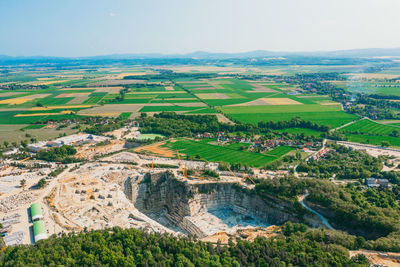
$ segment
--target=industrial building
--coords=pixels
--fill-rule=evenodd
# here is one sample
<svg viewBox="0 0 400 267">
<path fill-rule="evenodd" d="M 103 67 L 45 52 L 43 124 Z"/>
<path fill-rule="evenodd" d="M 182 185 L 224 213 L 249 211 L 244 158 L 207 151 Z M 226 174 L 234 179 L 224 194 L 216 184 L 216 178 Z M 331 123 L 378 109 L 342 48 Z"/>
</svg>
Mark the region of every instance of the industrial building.
<svg viewBox="0 0 400 267">
<path fill-rule="evenodd" d="M 39 221 L 34 221 L 33 225 L 33 229 L 34 237 L 35 242 L 38 242 L 40 240 L 47 239 L 47 234 L 44 222 L 43 220 L 37 220 Z"/>
<path fill-rule="evenodd" d="M 32 221 L 36 221 L 44 218 L 43 217 L 41 206 L 40 203 L 33 203 L 32 205 L 31 203 L 30 209 Z"/>
</svg>

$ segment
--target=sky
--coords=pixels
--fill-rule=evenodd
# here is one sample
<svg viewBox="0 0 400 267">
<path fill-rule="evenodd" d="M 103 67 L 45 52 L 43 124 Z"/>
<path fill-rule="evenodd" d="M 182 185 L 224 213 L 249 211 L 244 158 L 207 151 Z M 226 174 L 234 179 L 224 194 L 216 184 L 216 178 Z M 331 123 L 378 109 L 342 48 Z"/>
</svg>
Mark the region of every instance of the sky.
<svg viewBox="0 0 400 267">
<path fill-rule="evenodd" d="M 21 56 L 58 56 L 75 57 L 116 54 L 157 53 L 187 53 L 197 51 L 220 52 L 241 52 L 257 50 L 286 51 L 322 51 L 365 48 L 389 48 L 400 47 L 400 0 L 0 0 L 0 55 Z"/>
</svg>

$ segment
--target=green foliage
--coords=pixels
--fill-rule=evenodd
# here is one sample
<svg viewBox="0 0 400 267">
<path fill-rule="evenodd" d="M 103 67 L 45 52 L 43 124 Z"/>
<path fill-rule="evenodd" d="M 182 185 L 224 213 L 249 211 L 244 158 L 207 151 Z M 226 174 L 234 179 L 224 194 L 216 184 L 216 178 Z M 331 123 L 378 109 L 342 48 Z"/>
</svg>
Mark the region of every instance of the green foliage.
<svg viewBox="0 0 400 267">
<path fill-rule="evenodd" d="M 323 160 L 314 161 L 303 163 L 298 166 L 297 171 L 302 172 L 308 172 L 308 175 L 323 178 L 330 178 L 335 174 L 337 179 L 364 179 L 380 172 L 383 167 L 382 158 L 378 157 L 378 158 L 373 157 L 365 152 L 344 147 L 344 146 L 333 144 L 331 152 L 330 150 Z"/>
<path fill-rule="evenodd" d="M 214 171 L 209 169 L 204 169 L 206 170 L 203 170 L 202 174 L 205 176 L 216 178 L 219 178 L 219 174 L 218 173 Z"/>
<path fill-rule="evenodd" d="M 400 242 L 395 241 L 395 237 L 400 231 L 400 206 L 398 202 L 400 199 L 399 189 L 396 185 L 393 190 L 382 190 L 372 189 L 364 190 L 360 187 L 350 184 L 346 187 L 336 185 L 328 181 L 324 180 L 307 179 L 301 180 L 294 177 L 287 177 L 264 180 L 257 185 L 254 191 L 262 197 L 267 197 L 271 195 L 282 199 L 296 201 L 297 203 L 297 196 L 305 194 L 308 190 L 309 195 L 305 200 L 311 205 L 317 205 L 319 212 L 329 219 L 330 222 L 340 229 L 343 229 L 351 233 L 363 236 L 369 239 L 380 238 L 375 241 L 372 240 L 365 246 L 369 248 L 377 248 L 379 241 L 386 244 L 384 247 L 388 250 L 393 250 L 400 251 Z"/>
<path fill-rule="evenodd" d="M 55 147 L 45 150 L 41 150 L 38 154 L 37 152 L 36 158 L 47 161 L 57 162 L 68 163 L 77 162 L 77 159 L 76 159 L 72 157 L 71 156 L 75 155 L 77 151 L 76 150 L 73 146 L 65 145 L 61 147 Z"/>
<path fill-rule="evenodd" d="M 329 245 L 302 236 L 298 237 L 294 235 L 287 239 L 279 237 L 270 239 L 258 238 L 253 242 L 249 242 L 238 239 L 235 245 L 232 241 L 226 246 L 214 245 L 210 243 L 196 242 L 191 241 L 187 238 L 178 238 L 163 234 L 151 234 L 133 229 L 122 230 L 115 227 L 112 231 L 108 230 L 94 231 L 86 233 L 64 235 L 60 238 L 53 237 L 39 242 L 35 245 L 15 246 L 9 247 L 0 255 L 0 265 L 5 266 L 213 266 L 217 267 L 228 266 L 312 266 L 362 266 L 349 259 L 346 249 L 338 245 Z"/>
<path fill-rule="evenodd" d="M 91 134 L 100 135 L 106 132 L 112 131 L 123 127 L 125 125 L 125 121 L 121 118 L 117 118 L 114 122 L 108 122 L 104 124 L 96 124 L 92 126 L 85 129 L 85 132 Z"/>
<path fill-rule="evenodd" d="M 56 177 L 57 176 L 65 170 L 65 168 L 57 168 L 57 169 L 49 173 L 49 176 L 54 177 Z"/>
<path fill-rule="evenodd" d="M 46 185 L 46 181 L 43 177 L 42 179 L 40 179 L 37 185 L 38 188 L 42 188 Z"/>
<path fill-rule="evenodd" d="M 207 132 L 211 133 L 224 132 L 243 132 L 256 134 L 263 133 L 269 133 L 272 129 L 276 130 L 281 129 L 286 129 L 290 127 L 309 129 L 320 131 L 327 131 L 329 127 L 322 125 L 318 125 L 314 123 L 300 119 L 299 117 L 293 116 L 288 121 L 268 122 L 260 122 L 257 124 L 247 124 L 243 123 L 229 124 L 219 122 L 215 115 L 180 115 L 173 112 L 162 112 L 159 114 L 155 114 L 154 117 L 141 117 L 139 121 L 141 125 L 141 132 L 146 133 L 157 133 L 173 137 L 181 136 L 192 137 L 199 133 L 203 133 Z"/>
</svg>

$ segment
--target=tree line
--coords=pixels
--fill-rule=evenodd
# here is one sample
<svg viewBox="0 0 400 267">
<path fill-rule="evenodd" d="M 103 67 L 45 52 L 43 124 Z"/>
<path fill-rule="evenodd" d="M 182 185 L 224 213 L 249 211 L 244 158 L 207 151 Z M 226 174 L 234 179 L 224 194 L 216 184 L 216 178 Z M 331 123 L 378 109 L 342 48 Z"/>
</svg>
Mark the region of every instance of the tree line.
<svg viewBox="0 0 400 267">
<path fill-rule="evenodd" d="M 363 189 L 360 183 L 349 183 L 345 186 L 334 184 L 327 180 L 307 179 L 300 179 L 290 176 L 289 177 L 264 180 L 258 183 L 254 192 L 262 197 L 267 197 L 271 195 L 286 200 L 297 202 L 297 196 L 309 193 L 306 201 L 309 205 L 314 207 L 327 218 L 334 227 L 345 230 L 350 233 L 359 237 L 362 241 L 360 245 L 352 249 L 357 249 L 362 248 L 371 250 L 390 251 L 400 251 L 400 240 L 398 237 L 400 233 L 400 206 L 398 202 L 400 197 L 397 185 L 397 190 Z"/>
<path fill-rule="evenodd" d="M 182 115 L 171 112 L 162 112 L 158 114 L 154 114 L 154 117 L 141 116 L 139 120 L 141 127 L 141 131 L 144 133 L 156 133 L 171 137 L 185 136 L 192 137 L 207 132 L 211 133 L 226 132 L 243 132 L 256 134 L 269 132 L 273 129 L 300 128 L 306 128 L 326 132 L 329 130 L 329 126 L 319 125 L 302 119 L 297 117 L 287 121 L 269 122 L 261 122 L 256 125 L 240 123 L 233 124 L 223 123 L 219 122 L 215 115 Z"/>
<path fill-rule="evenodd" d="M 279 235 L 270 239 L 258 238 L 251 242 L 239 239 L 229 241 L 228 245 L 214 244 L 197 241 L 184 237 L 175 237 L 171 235 L 156 233 L 152 234 L 134 229 L 128 229 L 124 230 L 117 228 L 87 232 L 64 234 L 59 238 L 53 237 L 40 241 L 33 245 L 12 246 L 0 253 L 0 265 L 5 266 L 163 266 L 205 266 L 223 267 L 230 266 L 332 266 L 368 266 L 366 260 L 358 257 L 350 260 L 347 249 L 338 244 L 331 244 L 322 240 L 317 240 L 320 236 L 313 233 L 307 234 L 305 226 L 289 224 L 284 229 L 285 235 Z"/>
</svg>

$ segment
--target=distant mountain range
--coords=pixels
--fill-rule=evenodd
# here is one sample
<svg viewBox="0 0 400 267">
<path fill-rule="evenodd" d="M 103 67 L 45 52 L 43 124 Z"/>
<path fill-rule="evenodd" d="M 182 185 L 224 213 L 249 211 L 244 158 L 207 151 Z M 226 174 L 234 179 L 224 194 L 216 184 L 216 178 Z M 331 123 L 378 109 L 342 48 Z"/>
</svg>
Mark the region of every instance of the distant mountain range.
<svg viewBox="0 0 400 267">
<path fill-rule="evenodd" d="M 346 50 L 328 51 L 306 52 L 277 52 L 264 50 L 260 50 L 237 53 L 216 53 L 200 51 L 184 54 L 166 54 L 154 53 L 132 54 L 115 54 L 87 57 L 55 57 L 47 56 L 15 57 L 4 55 L 0 55 L 0 60 L 39 60 L 47 59 L 58 60 L 62 59 L 71 60 L 88 60 L 117 59 L 115 60 L 131 59 L 170 58 L 181 58 L 204 59 L 225 59 L 236 58 L 240 59 L 253 58 L 268 58 L 272 57 L 276 58 L 281 57 L 331 57 L 354 58 L 392 57 L 400 57 L 400 48 L 372 48 L 368 49 L 358 49 Z"/>
</svg>

